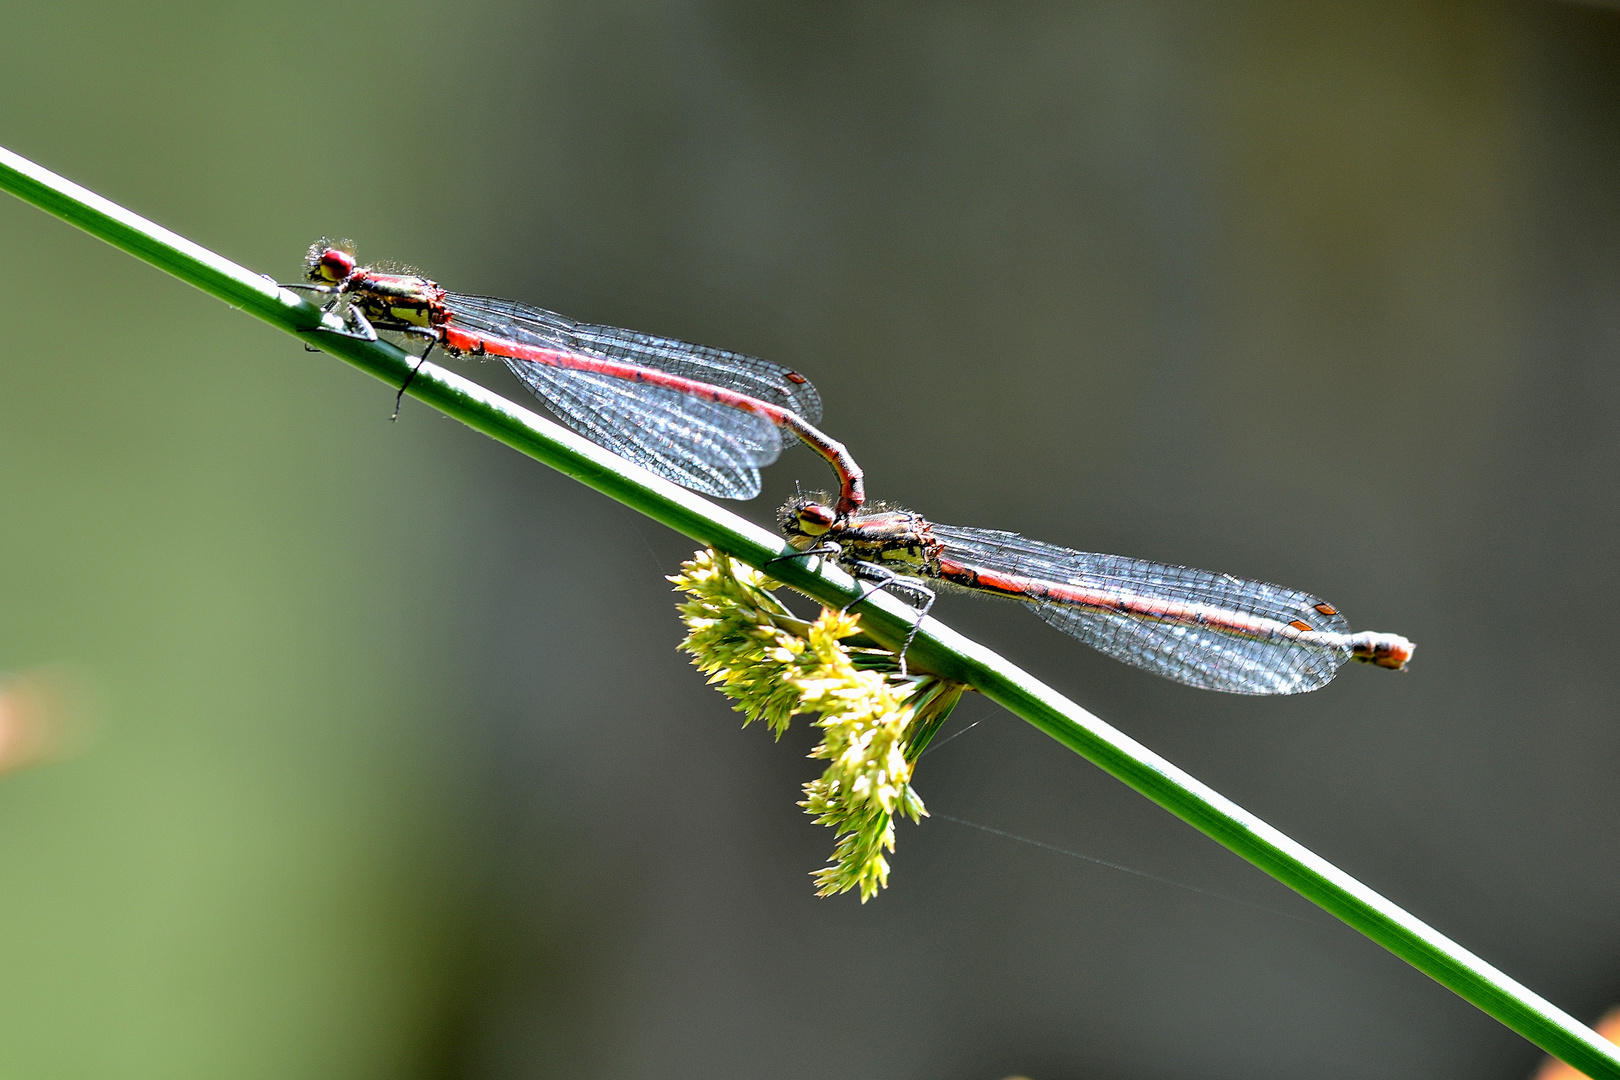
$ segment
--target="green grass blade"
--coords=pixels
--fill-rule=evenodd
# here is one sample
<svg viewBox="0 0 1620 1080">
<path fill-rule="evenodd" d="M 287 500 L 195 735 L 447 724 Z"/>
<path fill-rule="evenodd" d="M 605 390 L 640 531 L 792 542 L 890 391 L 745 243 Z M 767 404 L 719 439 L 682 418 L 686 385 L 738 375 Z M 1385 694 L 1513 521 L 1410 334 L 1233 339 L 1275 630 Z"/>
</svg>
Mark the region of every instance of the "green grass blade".
<svg viewBox="0 0 1620 1080">
<path fill-rule="evenodd" d="M 917 666 L 965 682 L 1268 873 L 1563 1061 L 1594 1078 L 1620 1080 L 1620 1055 L 1612 1043 L 1369 888 L 1002 658 L 933 620 L 926 621 L 910 650 Z M 0 147 L 1 188 L 398 388 L 413 366 L 413 359 L 387 341 L 365 342 L 329 333 L 342 327 L 307 300 Z M 410 395 L 688 536 L 756 566 L 790 550 L 779 537 L 582 439 L 558 425 L 434 364 L 426 364 L 411 382 Z M 854 583 L 838 570 L 794 560 L 772 565 L 772 576 L 833 607 L 856 596 Z M 878 639 L 897 646 L 911 625 L 910 609 L 881 593 L 861 607 L 865 629 Z"/>
</svg>

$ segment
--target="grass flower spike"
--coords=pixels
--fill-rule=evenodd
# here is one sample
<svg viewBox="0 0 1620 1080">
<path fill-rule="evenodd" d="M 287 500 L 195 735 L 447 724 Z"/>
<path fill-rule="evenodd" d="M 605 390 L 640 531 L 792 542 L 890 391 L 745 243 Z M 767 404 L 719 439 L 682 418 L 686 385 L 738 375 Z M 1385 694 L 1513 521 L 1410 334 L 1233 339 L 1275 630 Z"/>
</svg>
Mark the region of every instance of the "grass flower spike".
<svg viewBox="0 0 1620 1080">
<path fill-rule="evenodd" d="M 777 585 L 754 568 L 732 562 L 729 556 L 705 549 L 683 564 L 681 573 L 668 579 L 690 598 L 678 608 L 689 634 L 680 647 L 694 656 L 694 664 L 735 703 L 734 707 L 746 717 L 745 724 L 764 719 L 778 739 L 799 707 L 799 692 L 787 677 L 796 667 L 806 642 L 780 627 L 779 620 L 792 619 L 792 613 L 769 593 Z"/>
<path fill-rule="evenodd" d="M 838 838 L 830 864 L 814 874 L 819 896 L 859 889 L 863 903 L 887 884 L 889 866 L 884 851 L 894 851 L 894 817 L 897 811 L 916 821 L 927 812 L 910 784 L 915 759 L 959 698 L 964 686 L 928 675 L 900 676 L 893 653 L 860 644 L 858 617 L 827 609 L 811 624 L 795 618 L 769 591 L 776 584 L 758 571 L 711 551 L 700 551 L 670 580 L 689 597 L 679 608 L 689 632 L 681 647 L 693 655 L 695 663 L 749 721 L 764 720 L 779 738 L 795 714 L 815 714 L 824 736 L 810 756 L 830 763 L 822 776 L 806 785 L 803 806 L 821 824 L 834 828 Z"/>
</svg>

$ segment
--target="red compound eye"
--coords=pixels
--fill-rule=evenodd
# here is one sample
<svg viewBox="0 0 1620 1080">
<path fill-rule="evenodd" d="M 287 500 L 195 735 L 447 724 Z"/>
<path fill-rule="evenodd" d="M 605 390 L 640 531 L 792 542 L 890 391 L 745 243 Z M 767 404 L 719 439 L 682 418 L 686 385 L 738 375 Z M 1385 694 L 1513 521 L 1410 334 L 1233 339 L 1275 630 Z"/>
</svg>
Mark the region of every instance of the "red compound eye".
<svg viewBox="0 0 1620 1080">
<path fill-rule="evenodd" d="M 807 525 L 819 526 L 824 529 L 830 527 L 836 520 L 836 516 L 832 509 L 822 505 L 811 504 L 799 508 L 798 515 L 801 521 Z"/>
<path fill-rule="evenodd" d="M 353 254 L 337 249 L 328 249 L 319 256 L 318 265 L 321 275 L 332 281 L 341 282 L 352 274 L 356 265 Z"/>
</svg>

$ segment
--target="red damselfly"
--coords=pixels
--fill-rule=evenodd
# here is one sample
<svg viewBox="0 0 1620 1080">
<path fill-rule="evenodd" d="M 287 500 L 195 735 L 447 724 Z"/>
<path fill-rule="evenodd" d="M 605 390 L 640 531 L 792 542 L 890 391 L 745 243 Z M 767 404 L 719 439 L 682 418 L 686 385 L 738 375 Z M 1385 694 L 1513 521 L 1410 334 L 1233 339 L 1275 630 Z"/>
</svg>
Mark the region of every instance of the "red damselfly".
<svg viewBox="0 0 1620 1080">
<path fill-rule="evenodd" d="M 1050 624 L 1118 660 L 1195 687 L 1245 694 L 1293 694 L 1317 689 L 1329 682 L 1346 661 L 1355 660 L 1403 671 L 1415 646 L 1394 633 L 1353 633 L 1335 606 L 1306 593 L 1252 580 L 1119 556 L 1083 552 L 1034 541 L 1010 532 L 937 525 L 912 512 L 887 507 L 851 516 L 841 515 L 815 495 L 789 500 L 779 513 L 779 522 L 791 545 L 803 555 L 829 555 L 874 590 L 885 588 L 920 599 L 919 623 L 935 596 L 925 581 L 1023 601 Z"/>
<path fill-rule="evenodd" d="M 507 300 L 449 292 L 431 280 L 407 270 L 359 266 L 350 244 L 321 241 L 310 248 L 306 261 L 307 284 L 290 285 L 346 301 L 344 316 L 351 333 L 374 340 L 379 329 L 427 339 L 418 367 L 435 345 L 455 356 L 496 357 L 567 426 L 600 445 L 682 486 L 719 498 L 750 499 L 760 492 L 759 468 L 777 459 L 785 437 L 801 440 L 831 464 L 840 483 L 839 514 L 855 513 L 864 503 L 862 472 L 843 446 L 812 426 L 821 418 L 821 397 L 807 379 L 791 369 L 751 356 L 618 328 L 582 323 L 547 310 Z"/>
</svg>

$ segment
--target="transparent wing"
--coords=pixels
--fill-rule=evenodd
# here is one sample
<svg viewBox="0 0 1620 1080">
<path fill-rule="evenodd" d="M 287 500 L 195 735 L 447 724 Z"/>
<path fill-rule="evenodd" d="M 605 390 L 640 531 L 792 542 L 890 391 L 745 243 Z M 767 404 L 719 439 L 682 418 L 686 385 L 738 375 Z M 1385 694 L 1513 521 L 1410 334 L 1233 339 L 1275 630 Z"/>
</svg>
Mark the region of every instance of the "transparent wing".
<svg viewBox="0 0 1620 1080">
<path fill-rule="evenodd" d="M 1350 655 L 1348 622 L 1332 606 L 1309 594 L 1266 583 L 1126 557 L 1076 551 L 1003 532 L 934 525 L 933 533 L 954 560 L 1004 574 L 1096 590 L 1119 599 L 1117 606 L 1053 602 L 1033 597 L 1028 600 L 1041 619 L 1112 657 L 1190 686 L 1245 694 L 1291 694 L 1317 689 L 1329 682 Z M 1311 641 L 1224 628 L 1220 624 L 1227 613 L 1308 627 L 1320 633 Z M 1208 611 L 1209 619 L 1170 619 L 1131 609 L 1134 601 L 1194 605 Z"/>
<path fill-rule="evenodd" d="M 1269 639 L 1224 633 L 1208 627 L 1150 620 L 1114 612 L 1090 612 L 1055 604 L 1036 604 L 1033 609 L 1040 618 L 1111 657 L 1193 687 L 1244 694 L 1275 695 L 1309 692 L 1328 684 L 1351 654 L 1348 645 L 1312 645 L 1284 639 Z"/>
<path fill-rule="evenodd" d="M 601 446 L 691 490 L 722 498 L 751 499 L 761 491 L 759 468 L 774 461 L 781 451 L 781 432 L 771 421 L 758 415 L 665 388 L 594 373 L 505 358 L 510 370 L 570 428 Z"/>
<path fill-rule="evenodd" d="M 757 357 L 624 329 L 581 323 L 547 310 L 502 299 L 450 293 L 445 298 L 457 325 L 526 343 L 569 349 L 589 355 L 646 366 L 747 394 L 762 401 L 787 408 L 815 426 L 822 418 L 822 402 L 815 387 L 793 370 Z"/>
</svg>

